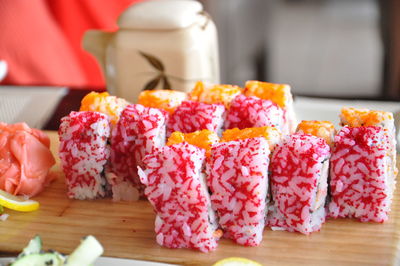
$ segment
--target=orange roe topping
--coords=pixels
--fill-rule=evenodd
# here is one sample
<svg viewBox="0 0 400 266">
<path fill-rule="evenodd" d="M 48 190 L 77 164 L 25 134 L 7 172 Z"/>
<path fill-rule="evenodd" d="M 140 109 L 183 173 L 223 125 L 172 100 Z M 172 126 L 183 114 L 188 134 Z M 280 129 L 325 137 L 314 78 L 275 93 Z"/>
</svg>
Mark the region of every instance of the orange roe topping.
<svg viewBox="0 0 400 266">
<path fill-rule="evenodd" d="M 385 120 L 393 120 L 393 114 L 389 112 L 379 111 L 370 111 L 369 115 L 366 118 L 364 124 L 366 126 L 372 126 L 376 125 L 381 122 Z"/>
<path fill-rule="evenodd" d="M 297 127 L 297 128 L 296 132 L 300 132 L 308 134 L 322 138 L 326 141 L 328 145 L 332 146 L 335 133 L 335 129 L 333 123 L 326 121 L 306 120 L 302 120 Z"/>
<path fill-rule="evenodd" d="M 288 103 L 292 97 L 291 95 L 290 86 L 286 84 L 280 84 L 272 83 L 257 81 L 247 81 L 245 85 L 244 94 L 247 96 L 255 96 L 264 99 L 269 100 L 275 103 L 283 109 L 287 108 Z"/>
<path fill-rule="evenodd" d="M 351 127 L 358 127 L 363 126 L 365 118 L 368 116 L 369 111 L 368 109 L 364 109 L 348 108 L 344 107 L 341 111 L 341 119 L 342 123 Z"/>
<path fill-rule="evenodd" d="M 102 113 L 106 114 L 109 118 L 112 124 L 116 124 L 119 119 L 119 116 L 122 111 L 129 103 L 125 100 L 121 98 L 118 98 L 114 96 L 110 96 L 107 92 L 99 93 L 95 92 L 91 92 L 82 99 L 81 104 L 80 111 L 93 111 Z"/>
<path fill-rule="evenodd" d="M 376 126 L 380 123 L 386 120 L 393 120 L 393 114 L 389 112 L 369 110 L 370 109 L 361 109 L 344 107 L 341 111 L 341 119 L 342 123 L 351 127 L 370 126 Z"/>
<path fill-rule="evenodd" d="M 180 91 L 168 90 L 147 90 L 141 92 L 139 96 L 139 101 L 138 103 L 147 107 L 157 108 L 162 109 L 172 114 L 175 110 L 187 97 L 186 93 Z"/>
<path fill-rule="evenodd" d="M 225 142 L 237 140 L 242 139 L 254 138 L 259 137 L 264 137 L 268 142 L 271 151 L 274 149 L 275 145 L 279 142 L 281 138 L 281 134 L 277 128 L 266 126 L 265 127 L 249 128 L 241 129 L 235 128 L 224 131 L 221 140 L 221 142 Z"/>
<path fill-rule="evenodd" d="M 200 81 L 198 81 L 193 89 L 189 95 L 189 99 L 193 101 L 197 101 L 210 104 L 224 104 L 226 108 L 229 108 L 230 103 L 236 96 L 240 94 L 242 90 L 240 87 L 232 85 L 219 84 L 206 87 L 204 83 Z"/>
<path fill-rule="evenodd" d="M 190 133 L 174 132 L 171 135 L 168 139 L 167 144 L 168 146 L 184 142 L 197 146 L 197 147 L 202 148 L 206 150 L 206 153 L 208 156 L 211 149 L 211 145 L 216 143 L 220 140 L 219 139 L 218 135 L 214 132 L 209 130 L 202 130 L 194 132 Z"/>
<path fill-rule="evenodd" d="M 170 146 L 176 144 L 181 143 L 185 141 L 185 134 L 181 132 L 177 131 L 174 131 L 170 136 L 167 141 L 167 144 L 165 145 Z"/>
</svg>

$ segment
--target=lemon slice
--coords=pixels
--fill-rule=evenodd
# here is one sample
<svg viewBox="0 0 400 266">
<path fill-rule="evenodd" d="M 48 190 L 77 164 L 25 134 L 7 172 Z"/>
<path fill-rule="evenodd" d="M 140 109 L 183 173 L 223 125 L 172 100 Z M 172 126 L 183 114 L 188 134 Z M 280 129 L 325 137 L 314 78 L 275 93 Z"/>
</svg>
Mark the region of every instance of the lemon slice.
<svg viewBox="0 0 400 266">
<path fill-rule="evenodd" d="M 238 257 L 229 257 L 216 262 L 213 266 L 262 266 L 261 264 L 257 262 L 246 258 Z"/>
<path fill-rule="evenodd" d="M 21 197 L 15 196 L 6 192 L 2 190 L 0 190 L 0 205 L 6 208 L 17 211 L 25 212 L 29 212 L 37 210 L 39 207 L 39 202 L 32 200 L 27 200 Z"/>
</svg>

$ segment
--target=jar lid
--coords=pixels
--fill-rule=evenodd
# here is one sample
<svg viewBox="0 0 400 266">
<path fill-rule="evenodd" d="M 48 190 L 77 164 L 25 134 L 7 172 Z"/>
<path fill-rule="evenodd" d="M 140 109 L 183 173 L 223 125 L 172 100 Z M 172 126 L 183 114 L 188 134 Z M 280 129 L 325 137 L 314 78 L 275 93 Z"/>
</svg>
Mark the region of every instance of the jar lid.
<svg viewBox="0 0 400 266">
<path fill-rule="evenodd" d="M 197 14 L 203 10 L 202 6 L 199 2 L 191 0 L 151 0 L 132 5 L 122 13 L 118 19 L 118 24 L 120 28 L 129 29 L 161 29 L 165 30 L 189 27 L 198 20 Z"/>
</svg>

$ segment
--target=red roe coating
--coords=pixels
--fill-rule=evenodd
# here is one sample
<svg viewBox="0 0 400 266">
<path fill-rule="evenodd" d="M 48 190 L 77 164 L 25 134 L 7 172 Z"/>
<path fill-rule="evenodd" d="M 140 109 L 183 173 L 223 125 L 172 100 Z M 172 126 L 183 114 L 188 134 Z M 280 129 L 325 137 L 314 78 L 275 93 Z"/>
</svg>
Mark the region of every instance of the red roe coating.
<svg viewBox="0 0 400 266">
<path fill-rule="evenodd" d="M 208 104 L 200 102 L 188 101 L 183 101 L 182 103 L 175 111 L 172 115 L 168 123 L 168 136 L 172 134 L 172 132 L 177 131 L 184 133 L 189 133 L 205 129 L 219 133 L 223 125 L 223 116 L 225 112 L 225 107 L 220 104 Z"/>
<path fill-rule="evenodd" d="M 146 154 L 153 153 L 156 149 L 165 145 L 165 130 L 168 114 L 164 111 L 154 108 L 147 107 L 137 104 L 131 104 L 124 109 L 116 126 L 113 130 L 111 140 L 111 171 L 115 174 L 114 178 L 110 178 L 109 182 L 113 187 L 113 194 L 114 199 L 127 199 L 128 195 L 115 195 L 119 192 L 114 188 L 122 183 L 125 187 L 131 185 L 138 190 L 140 194 L 143 194 L 143 186 L 140 182 L 137 172 L 137 166 L 143 166 L 142 161 Z M 127 193 L 137 193 L 136 191 L 126 192 Z M 121 192 L 121 187 L 117 190 Z"/>
<path fill-rule="evenodd" d="M 288 231 L 295 231 L 307 234 L 316 231 L 320 229 L 325 220 L 325 213 L 323 205 L 325 198 L 322 199 L 322 207 L 319 208 L 321 214 L 311 215 L 315 211 L 313 208 L 318 187 L 318 177 L 323 174 L 323 166 L 322 162 L 330 158 L 330 149 L 324 139 L 301 133 L 297 133 L 287 137 L 284 141 L 275 148 L 271 161 L 271 168 L 272 172 L 270 178 L 272 199 L 275 209 L 269 216 L 268 224 L 272 227 L 280 227 Z M 325 188 L 327 185 L 325 179 Z"/>
<path fill-rule="evenodd" d="M 213 207 L 217 211 L 219 218 L 219 224 L 225 232 L 225 236 L 232 239 L 239 244 L 247 246 L 256 246 L 260 244 L 265 223 L 266 205 L 266 201 L 268 185 L 269 147 L 265 138 L 259 137 L 220 143 L 213 145 L 210 159 L 207 165 L 207 182 L 212 194 L 211 199 Z"/>
<path fill-rule="evenodd" d="M 226 119 L 225 124 L 225 129 L 239 128 L 240 129 L 256 127 L 262 127 L 267 126 L 276 127 L 281 133 L 284 128 L 284 116 L 283 110 L 271 101 L 258 98 L 253 96 L 249 97 L 242 95 L 237 95 L 231 103 L 230 109 L 228 110 Z"/>
<path fill-rule="evenodd" d="M 394 180 L 391 181 L 388 177 L 387 164 L 387 152 L 390 143 L 388 137 L 383 128 L 372 126 L 366 127 L 343 127 L 339 133 L 335 136 L 335 146 L 331 161 L 331 180 L 330 184 L 332 197 L 329 206 L 329 215 L 334 218 L 341 217 L 353 217 L 358 219 L 363 222 L 373 221 L 376 222 L 383 222 L 387 220 L 390 209 L 391 199 L 394 187 Z"/>
<path fill-rule="evenodd" d="M 217 226 L 214 217 L 209 215 L 211 206 L 209 197 L 206 186 L 202 181 L 201 170 L 205 157 L 205 150 L 184 142 L 170 146 L 166 146 L 151 154 L 145 157 L 143 161 L 145 167 L 144 171 L 139 169 L 140 180 L 146 187 L 145 194 L 157 213 L 155 224 L 156 239 L 158 244 L 170 248 L 188 248 L 197 249 L 203 252 L 208 252 L 216 249 L 217 245 L 216 239 L 213 234 Z"/>
<path fill-rule="evenodd" d="M 97 112 L 85 111 L 80 112 L 71 112 L 69 116 L 62 118 L 59 130 L 60 147 L 59 152 L 63 170 L 65 174 L 68 191 L 67 195 L 71 198 L 84 199 L 92 199 L 105 196 L 107 193 L 107 186 L 106 181 L 103 175 L 104 167 L 109 157 L 109 148 L 107 144 L 107 140 L 110 134 L 110 128 L 109 121 L 106 115 Z"/>
</svg>

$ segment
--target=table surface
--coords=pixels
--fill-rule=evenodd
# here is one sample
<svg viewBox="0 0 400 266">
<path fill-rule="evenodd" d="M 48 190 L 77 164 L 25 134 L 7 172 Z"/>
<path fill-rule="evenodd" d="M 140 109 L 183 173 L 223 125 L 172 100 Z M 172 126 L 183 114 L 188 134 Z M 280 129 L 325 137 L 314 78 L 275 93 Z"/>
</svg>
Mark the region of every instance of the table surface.
<svg viewBox="0 0 400 266">
<path fill-rule="evenodd" d="M 263 264 L 274 265 L 289 265 L 303 263 L 310 265 L 392 265 L 399 261 L 400 204 L 400 191 L 396 190 L 392 206 L 392 210 L 389 221 L 383 224 L 369 223 L 361 223 L 355 220 L 347 219 L 328 220 L 320 231 L 307 236 L 301 234 L 265 229 L 264 238 L 260 246 L 256 247 L 245 247 L 238 245 L 227 239 L 220 240 L 216 251 L 206 254 L 196 251 L 184 249 L 177 250 L 169 249 L 160 246 L 155 242 L 154 223 L 155 215 L 150 204 L 144 200 L 130 203 L 126 202 L 114 202 L 109 199 L 104 199 L 89 201 L 72 200 L 67 198 L 63 174 L 60 170 L 58 157 L 57 164 L 50 173 L 59 177 L 47 189 L 34 199 L 39 201 L 41 205 L 39 210 L 31 213 L 20 213 L 9 210 L 5 211 L 11 216 L 5 221 L 0 223 L 0 254 L 4 256 L 17 254 L 36 233 L 43 238 L 44 248 L 52 249 L 69 254 L 78 244 L 81 237 L 90 234 L 96 236 L 105 248 L 104 256 L 156 261 L 189 265 L 210 265 L 221 258 L 236 256 L 251 258 Z M 48 132 L 52 142 L 52 152 L 57 156 L 58 141 L 56 132 Z"/>
</svg>

